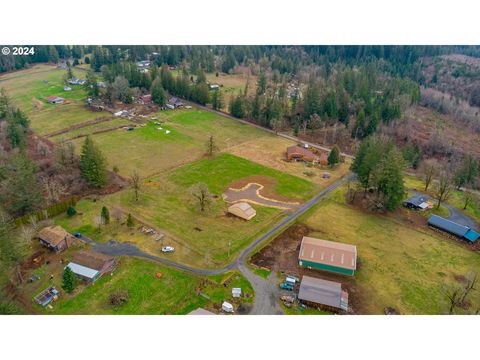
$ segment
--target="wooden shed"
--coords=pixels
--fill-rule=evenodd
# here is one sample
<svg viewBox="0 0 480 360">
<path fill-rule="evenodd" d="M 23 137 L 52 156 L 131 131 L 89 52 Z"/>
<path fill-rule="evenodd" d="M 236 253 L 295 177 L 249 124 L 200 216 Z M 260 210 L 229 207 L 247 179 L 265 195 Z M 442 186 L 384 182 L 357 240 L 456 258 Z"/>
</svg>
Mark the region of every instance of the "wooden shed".
<svg viewBox="0 0 480 360">
<path fill-rule="evenodd" d="M 228 212 L 236 216 L 246 220 L 250 220 L 254 217 L 256 216 L 256 211 L 252 206 L 245 202 L 240 202 L 234 204 L 228 208 Z"/>
<path fill-rule="evenodd" d="M 320 307 L 331 312 L 348 311 L 348 293 L 342 289 L 341 283 L 315 278 L 307 276 L 303 276 L 300 286 L 298 298 L 301 302 L 314 307 Z"/>
<path fill-rule="evenodd" d="M 73 244 L 74 240 L 75 240 L 74 236 L 69 233 L 64 229 L 60 226 L 50 226 L 44 228 L 38 233 L 37 237 L 42 245 L 54 251 L 55 252 L 59 252 L 64 250 Z"/>
</svg>

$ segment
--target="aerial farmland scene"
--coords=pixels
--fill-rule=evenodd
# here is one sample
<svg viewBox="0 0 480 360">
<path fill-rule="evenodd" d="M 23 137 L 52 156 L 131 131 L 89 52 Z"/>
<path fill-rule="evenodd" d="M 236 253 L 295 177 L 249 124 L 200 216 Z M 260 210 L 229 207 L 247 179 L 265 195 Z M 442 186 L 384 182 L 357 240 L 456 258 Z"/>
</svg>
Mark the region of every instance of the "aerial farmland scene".
<svg viewBox="0 0 480 360">
<path fill-rule="evenodd" d="M 0 58 L 0 314 L 37 315 L 325 315 L 480 315 L 480 46 L 387 46 L 147 45 L 38 45 L 22 48 L 20 57 L 16 47 L 2 47 Z"/>
</svg>

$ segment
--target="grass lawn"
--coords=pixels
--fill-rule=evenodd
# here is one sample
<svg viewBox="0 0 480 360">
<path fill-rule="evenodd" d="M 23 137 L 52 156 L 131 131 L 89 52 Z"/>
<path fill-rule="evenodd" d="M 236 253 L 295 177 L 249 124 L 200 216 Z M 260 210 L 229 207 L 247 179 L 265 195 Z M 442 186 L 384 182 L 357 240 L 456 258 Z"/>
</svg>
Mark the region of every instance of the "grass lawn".
<svg viewBox="0 0 480 360">
<path fill-rule="evenodd" d="M 443 285 L 456 282 L 454 275 L 464 275 L 471 270 L 478 270 L 480 265 L 480 256 L 466 247 L 452 240 L 445 240 L 424 227 L 416 229 L 409 224 L 402 223 L 392 216 L 390 217 L 365 213 L 346 205 L 343 199 L 344 188 L 339 190 L 330 200 L 321 203 L 313 214 L 304 220 L 305 224 L 315 230 L 310 236 L 357 245 L 359 267 L 353 282 L 359 289 L 358 294 L 350 294 L 358 299 L 352 299 L 352 303 L 361 302 L 362 313 L 375 314 L 383 313 L 383 309 L 388 306 L 395 308 L 403 314 L 441 314 L 448 311 Z M 474 290 L 471 295 L 471 312 L 480 307 L 480 290 Z"/>
<path fill-rule="evenodd" d="M 257 275 L 262 277 L 266 279 L 270 276 L 271 272 L 271 270 L 267 269 L 257 268 L 259 267 L 253 267 L 253 272 Z"/>
<path fill-rule="evenodd" d="M 127 190 L 107 196 L 95 201 L 84 199 L 77 204 L 78 215 L 72 218 L 64 216 L 58 217 L 54 220 L 72 232 L 79 231 L 99 241 L 117 240 L 134 242 L 142 249 L 153 254 L 198 267 L 218 267 L 228 263 L 248 244 L 285 216 L 284 212 L 278 209 L 255 206 L 258 215 L 249 222 L 226 215 L 228 204 L 222 200 L 221 194 L 231 181 L 253 174 L 261 174 L 269 176 L 278 181 L 275 191 L 284 196 L 294 196 L 306 199 L 313 195 L 315 187 L 305 180 L 273 170 L 229 154 L 220 154 L 216 158 L 197 161 L 153 178 L 151 182 L 146 181 L 142 187 L 139 202 L 134 201 L 132 190 Z M 203 213 L 198 208 L 189 191 L 189 187 L 198 182 L 205 182 L 215 196 L 209 210 Z M 138 219 L 137 228 L 143 222 L 165 234 L 165 240 L 155 241 L 151 236 L 141 233 L 138 228 L 128 229 L 123 223 L 128 212 Z M 110 225 L 99 228 L 94 223 L 103 204 L 111 210 L 118 209 L 123 213 L 123 219 L 120 223 L 112 219 Z M 177 250 L 172 254 L 162 254 L 160 248 L 166 245 L 173 245 Z"/>
<path fill-rule="evenodd" d="M 43 64 L 33 66 L 32 68 L 6 74 L 0 76 L 0 88 L 5 88 L 7 94 L 18 107 L 26 113 L 31 121 L 31 128 L 41 136 L 77 123 L 97 118 L 97 117 L 111 115 L 107 112 L 93 113 L 87 110 L 84 103 L 86 96 L 83 86 L 77 85 L 71 85 L 72 91 L 63 91 L 64 82 L 62 77 L 66 74 L 66 70 L 57 69 L 56 66 Z M 68 103 L 64 104 L 51 105 L 46 103 L 45 98 L 53 95 L 65 98 Z M 74 75 L 80 78 L 85 78 L 85 72 L 76 70 L 73 68 Z"/>
<path fill-rule="evenodd" d="M 227 151 L 232 154 L 278 170 L 286 173 L 300 177 L 316 184 L 323 188 L 334 182 L 348 173 L 352 160 L 348 159 L 343 163 L 339 164 L 333 168 L 329 166 L 309 166 L 303 162 L 286 162 L 286 148 L 297 144 L 297 143 L 287 139 L 277 136 L 267 137 L 251 139 L 247 142 L 231 147 Z M 322 175 L 327 171 L 330 175 L 330 179 L 325 179 Z"/>
<path fill-rule="evenodd" d="M 130 126 L 133 124 L 130 120 L 122 118 L 113 118 L 113 119 L 106 121 L 90 125 L 85 126 L 77 129 L 72 130 L 62 134 L 53 136 L 49 138 L 51 141 L 56 142 L 60 141 L 64 139 L 69 139 L 81 135 L 89 135 L 95 132 L 109 129 L 113 127 L 122 126 Z M 116 131 L 115 129 L 111 131 Z"/>
<path fill-rule="evenodd" d="M 210 135 L 214 135 L 217 146 L 222 150 L 241 143 L 253 138 L 271 137 L 272 135 L 253 127 L 236 122 L 213 113 L 194 109 L 158 112 L 157 116 L 163 125 L 156 125 L 150 121 L 145 128 L 138 128 L 133 131 L 118 130 L 94 135 L 93 139 L 99 146 L 107 158 L 110 167 L 117 166 L 121 175 L 128 176 L 137 168 L 142 177 L 151 176 L 199 159 L 203 157 L 206 151 L 206 144 Z M 81 147 L 82 139 L 75 140 L 78 151 Z M 166 130 L 170 130 L 170 134 L 166 134 Z"/>
<path fill-rule="evenodd" d="M 305 200 L 313 195 L 314 186 L 309 182 L 301 178 L 286 174 L 274 169 L 269 168 L 245 159 L 229 154 L 223 153 L 212 159 L 205 159 L 180 168 L 171 174 L 170 179 L 175 183 L 184 187 L 188 187 L 200 182 L 206 183 L 211 191 L 220 196 L 227 186 L 235 180 L 250 176 L 258 175 L 272 177 L 277 183 L 274 191 L 280 195 L 291 198 L 299 198 Z"/>
<path fill-rule="evenodd" d="M 105 275 L 92 285 L 87 286 L 81 285 L 71 294 L 61 293 L 59 300 L 52 304 L 53 309 L 46 309 L 38 308 L 42 313 L 55 314 L 185 314 L 199 307 L 203 307 L 212 311 L 218 311 L 224 299 L 236 305 L 253 303 L 253 289 L 246 279 L 236 272 L 231 272 L 220 276 L 210 277 L 197 276 L 141 259 L 131 258 L 121 258 L 113 276 Z M 115 310 L 108 302 L 109 295 L 118 290 L 128 290 L 129 298 L 127 303 Z M 249 296 L 234 300 L 231 295 L 232 287 L 241 287 L 243 293 Z M 61 279 L 61 270 L 55 276 L 54 284 L 60 289 Z M 160 278 L 155 277 L 157 273 L 163 274 Z M 222 285 L 226 281 L 228 286 Z M 197 294 L 201 292 L 204 296 Z"/>
<path fill-rule="evenodd" d="M 464 192 L 457 190 L 453 190 L 450 195 L 446 202 L 453 207 L 463 212 L 475 220 L 480 224 L 480 202 L 475 203 L 473 200 L 467 207 L 467 209 L 463 209 L 464 207 Z M 425 187 L 424 181 L 420 178 L 412 176 L 405 176 L 405 186 L 413 189 L 417 189 L 423 192 Z M 434 197 L 434 190 L 435 184 L 432 184 L 426 193 Z M 444 216 L 439 214 L 437 215 Z"/>
</svg>

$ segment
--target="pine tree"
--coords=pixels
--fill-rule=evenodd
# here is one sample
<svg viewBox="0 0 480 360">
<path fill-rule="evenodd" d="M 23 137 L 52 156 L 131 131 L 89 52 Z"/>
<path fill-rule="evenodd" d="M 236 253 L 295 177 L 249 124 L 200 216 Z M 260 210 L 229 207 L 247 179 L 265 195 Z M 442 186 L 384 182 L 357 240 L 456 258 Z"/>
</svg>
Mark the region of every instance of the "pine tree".
<svg viewBox="0 0 480 360">
<path fill-rule="evenodd" d="M 215 110 L 221 110 L 224 106 L 223 95 L 221 91 L 220 90 L 216 90 L 212 92 L 211 98 L 212 108 Z"/>
<path fill-rule="evenodd" d="M 105 206 L 103 206 L 101 210 L 101 216 L 102 222 L 105 226 L 106 225 L 110 222 L 110 216 L 108 208 Z"/>
<path fill-rule="evenodd" d="M 207 155 L 211 157 L 219 150 L 217 146 L 213 135 L 210 135 L 209 139 L 207 143 Z"/>
<path fill-rule="evenodd" d="M 72 217 L 77 214 L 77 213 L 76 209 L 72 206 L 69 206 L 67 209 L 66 213 L 68 217 Z"/>
<path fill-rule="evenodd" d="M 335 145 L 330 152 L 329 156 L 328 157 L 328 163 L 330 166 L 334 166 L 334 165 L 339 163 L 340 161 L 340 151 L 337 145 Z"/>
<path fill-rule="evenodd" d="M 151 87 L 151 91 L 152 101 L 156 104 L 162 107 L 166 104 L 167 100 L 167 96 L 164 89 L 162 85 L 162 82 L 160 78 L 156 78 L 153 82 Z"/>
<path fill-rule="evenodd" d="M 64 269 L 62 283 L 61 287 L 68 293 L 70 293 L 75 289 L 77 281 L 75 275 L 69 267 L 68 266 Z"/>
<path fill-rule="evenodd" d="M 392 211 L 396 209 L 401 204 L 404 197 L 404 186 L 402 174 L 403 166 L 403 161 L 401 153 L 396 148 L 392 147 L 383 157 L 376 171 L 375 177 L 377 185 L 376 183 L 378 193 L 382 194 L 384 199 L 384 204 L 387 210 Z"/>
<path fill-rule="evenodd" d="M 102 187 L 106 185 L 107 181 L 107 163 L 105 158 L 98 147 L 94 143 L 92 139 L 88 136 L 87 136 L 83 145 L 80 158 L 80 164 L 81 174 L 83 178 L 96 187 Z"/>
<path fill-rule="evenodd" d="M 135 223 L 134 224 L 134 220 L 131 214 L 129 213 L 127 217 L 127 227 L 132 228 L 133 228 Z"/>
</svg>

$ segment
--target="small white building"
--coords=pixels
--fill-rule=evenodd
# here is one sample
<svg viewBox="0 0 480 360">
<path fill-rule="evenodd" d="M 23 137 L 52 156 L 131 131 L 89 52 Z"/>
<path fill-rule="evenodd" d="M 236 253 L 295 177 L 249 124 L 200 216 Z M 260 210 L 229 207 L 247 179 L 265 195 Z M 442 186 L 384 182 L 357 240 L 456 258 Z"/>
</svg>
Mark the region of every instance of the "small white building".
<svg viewBox="0 0 480 360">
<path fill-rule="evenodd" d="M 232 297 L 237 298 L 241 297 L 242 293 L 242 292 L 241 288 L 232 288 Z"/>
<path fill-rule="evenodd" d="M 223 311 L 228 313 L 232 313 L 234 312 L 233 307 L 234 306 L 230 303 L 225 301 L 222 304 L 222 309 Z"/>
</svg>

